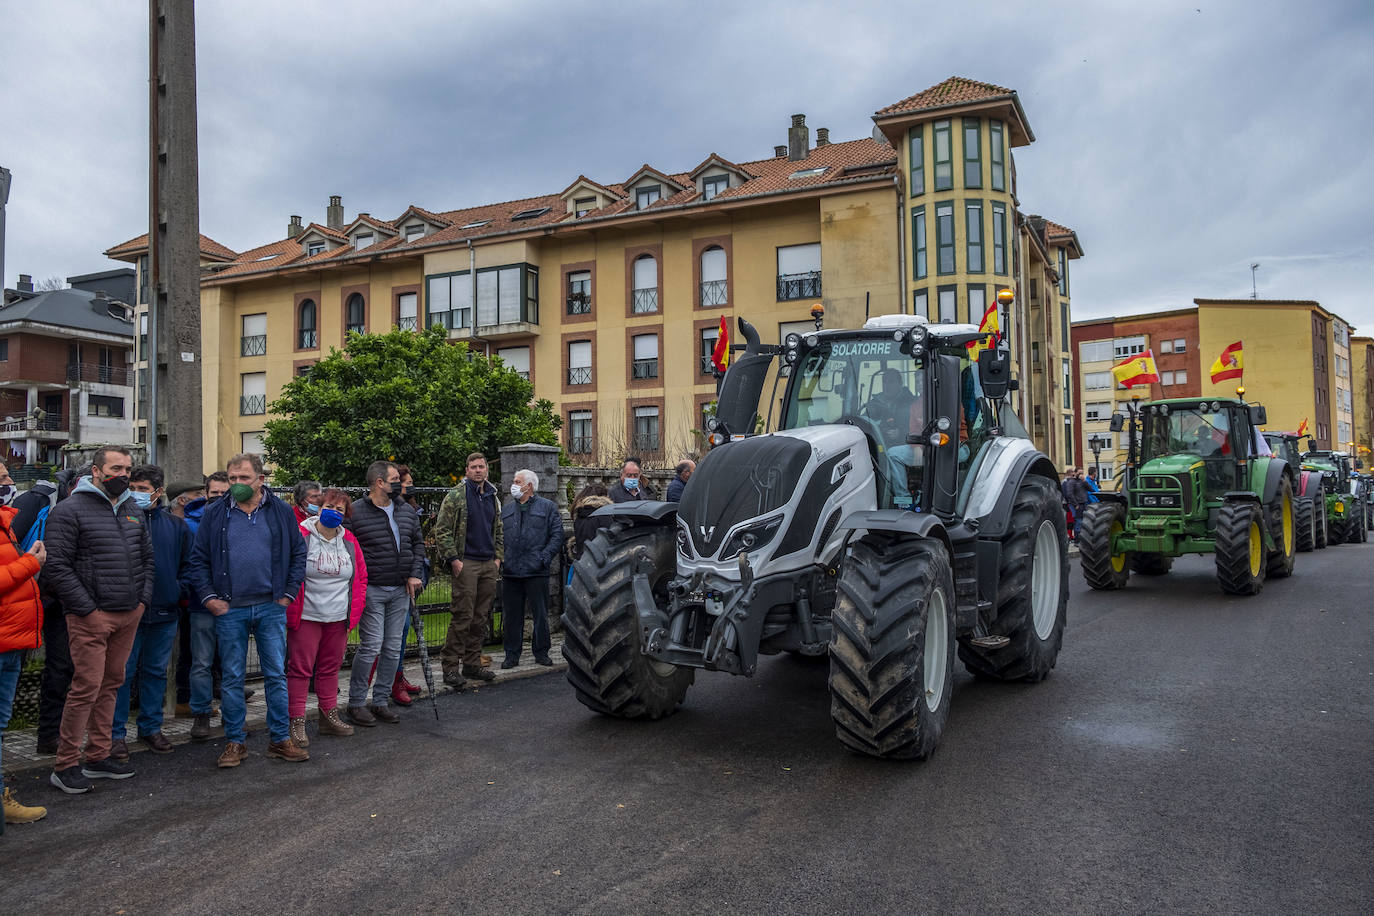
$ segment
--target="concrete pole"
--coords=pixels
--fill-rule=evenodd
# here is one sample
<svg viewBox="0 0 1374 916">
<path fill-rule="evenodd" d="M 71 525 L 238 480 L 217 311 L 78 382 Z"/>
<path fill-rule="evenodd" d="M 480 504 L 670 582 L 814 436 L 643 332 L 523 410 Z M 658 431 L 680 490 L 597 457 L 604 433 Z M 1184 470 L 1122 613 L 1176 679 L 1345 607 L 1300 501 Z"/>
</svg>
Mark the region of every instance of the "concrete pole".
<svg viewBox="0 0 1374 916">
<path fill-rule="evenodd" d="M 12 178 L 12 174 L 9 169 L 0 166 L 0 299 L 4 298 L 3 294 L 5 275 L 4 271 L 5 241 L 5 214 Z M 0 305 L 4 304 L 0 300 Z"/>
<path fill-rule="evenodd" d="M 150 302 L 149 456 L 165 470 L 168 480 L 200 478 L 204 471 L 201 458 L 202 414 L 197 122 L 194 0 L 150 0 L 150 230 L 149 234 Z"/>
</svg>

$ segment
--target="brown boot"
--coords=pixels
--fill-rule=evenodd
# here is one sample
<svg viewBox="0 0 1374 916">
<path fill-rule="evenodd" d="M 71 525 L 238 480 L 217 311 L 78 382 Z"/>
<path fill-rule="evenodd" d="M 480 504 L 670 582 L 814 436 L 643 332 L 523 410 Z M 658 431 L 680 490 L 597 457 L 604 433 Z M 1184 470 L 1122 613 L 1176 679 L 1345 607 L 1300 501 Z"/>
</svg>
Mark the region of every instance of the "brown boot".
<svg viewBox="0 0 1374 916">
<path fill-rule="evenodd" d="M 241 743 L 229 742 L 226 745 L 217 762 L 218 768 L 226 768 L 237 767 L 244 760 L 247 755 L 245 746 Z"/>
<path fill-rule="evenodd" d="M 3 792 L 3 802 L 4 822 L 8 824 L 27 824 L 35 822 L 45 817 L 47 813 L 47 808 L 40 806 L 25 806 L 12 796 L 11 789 L 5 788 Z"/>
<path fill-rule="evenodd" d="M 309 760 L 309 754 L 303 749 L 295 745 L 289 737 L 286 741 L 278 742 L 270 742 L 266 753 L 267 757 L 274 757 L 291 762 L 303 762 Z"/>
<path fill-rule="evenodd" d="M 353 726 L 341 720 L 337 707 L 326 711 L 321 711 L 319 721 L 319 734 L 323 736 L 333 736 L 348 737 L 354 734 Z"/>
<path fill-rule="evenodd" d="M 304 748 L 308 747 L 309 741 L 306 731 L 306 719 L 303 715 L 299 717 L 290 717 L 289 730 L 290 739 L 297 747 Z"/>
</svg>

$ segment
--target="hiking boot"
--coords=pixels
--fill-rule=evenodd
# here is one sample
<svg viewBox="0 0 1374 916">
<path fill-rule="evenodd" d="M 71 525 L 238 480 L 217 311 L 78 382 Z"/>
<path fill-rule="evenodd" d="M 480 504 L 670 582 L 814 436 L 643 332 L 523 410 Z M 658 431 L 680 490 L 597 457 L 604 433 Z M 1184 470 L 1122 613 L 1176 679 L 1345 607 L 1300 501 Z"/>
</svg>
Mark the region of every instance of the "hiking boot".
<svg viewBox="0 0 1374 916">
<path fill-rule="evenodd" d="M 357 707 L 350 706 L 347 711 L 347 717 L 352 724 L 363 727 L 374 727 L 377 723 L 375 717 L 368 707 L 361 706 Z"/>
<path fill-rule="evenodd" d="M 465 664 L 462 669 L 462 673 L 465 677 L 481 681 L 493 681 L 496 677 L 495 673 L 488 667 L 469 665 Z"/>
<path fill-rule="evenodd" d="M 321 711 L 319 721 L 319 731 L 320 735 L 347 737 L 354 735 L 354 728 L 340 719 L 337 707 L 326 711 Z"/>
<path fill-rule="evenodd" d="M 6 787 L 3 793 L 3 800 L 4 822 L 8 824 L 27 824 L 35 822 L 45 817 L 47 813 L 47 808 L 40 806 L 25 806 L 13 797 L 12 791 Z"/>
<path fill-rule="evenodd" d="M 443 683 L 456 689 L 462 689 L 467 683 L 467 681 L 458 670 L 444 672 L 443 677 Z"/>
<path fill-rule="evenodd" d="M 389 724 L 398 724 L 401 720 L 399 716 L 387 706 L 375 705 L 369 705 L 366 710 L 376 719 Z"/>
<path fill-rule="evenodd" d="M 149 735 L 140 735 L 140 739 L 154 754 L 169 754 L 173 752 L 173 746 L 169 739 L 160 731 Z"/>
<path fill-rule="evenodd" d="M 98 761 L 84 763 L 81 769 L 82 774 L 89 779 L 105 778 L 112 779 L 126 779 L 135 775 L 133 768 L 128 762 L 116 760 L 112 757 L 108 757 Z"/>
<path fill-rule="evenodd" d="M 410 695 L 417 695 L 422 692 L 422 688 L 409 682 L 405 675 L 404 668 L 398 668 L 396 676 L 393 685 L 393 696 L 398 692 L 402 691 Z"/>
<path fill-rule="evenodd" d="M 50 783 L 65 793 L 70 794 L 81 794 L 91 791 L 93 784 L 83 773 L 80 766 L 75 765 L 61 770 L 54 769 L 50 776 Z"/>
<path fill-rule="evenodd" d="M 190 737 L 196 741 L 203 741 L 209 738 L 212 732 L 211 717 L 209 714 L 202 714 L 194 716 L 194 722 L 190 731 Z"/>
<path fill-rule="evenodd" d="M 547 656 L 537 657 L 535 660 L 538 665 L 546 667 L 550 667 L 554 665 L 554 662 L 551 657 Z"/>
<path fill-rule="evenodd" d="M 278 758 L 290 762 L 304 762 L 309 760 L 308 752 L 294 743 L 292 739 L 279 742 L 270 742 L 265 756 Z"/>
<path fill-rule="evenodd" d="M 290 741 L 299 748 L 305 748 L 309 746 L 309 741 L 306 731 L 306 719 L 303 715 L 299 717 L 290 717 L 289 730 Z"/>
<path fill-rule="evenodd" d="M 129 760 L 130 756 L 125 739 L 121 738 L 117 739 L 112 739 L 109 757 L 117 761 L 126 762 Z"/>
<path fill-rule="evenodd" d="M 503 661 L 500 666 L 502 670 L 507 670 L 512 669 L 518 666 L 519 662 L 518 658 L 510 656 L 507 656 Z"/>
<path fill-rule="evenodd" d="M 400 687 L 395 687 L 391 693 L 391 700 L 397 705 L 403 707 L 408 707 L 412 705 L 411 695 L 404 689 Z"/>
<path fill-rule="evenodd" d="M 217 767 L 222 768 L 236 767 L 248 756 L 244 744 L 229 741 L 217 761 Z"/>
<path fill-rule="evenodd" d="M 492 661 L 492 656 L 484 654 L 480 655 L 480 664 L 485 667 L 491 666 Z"/>
</svg>

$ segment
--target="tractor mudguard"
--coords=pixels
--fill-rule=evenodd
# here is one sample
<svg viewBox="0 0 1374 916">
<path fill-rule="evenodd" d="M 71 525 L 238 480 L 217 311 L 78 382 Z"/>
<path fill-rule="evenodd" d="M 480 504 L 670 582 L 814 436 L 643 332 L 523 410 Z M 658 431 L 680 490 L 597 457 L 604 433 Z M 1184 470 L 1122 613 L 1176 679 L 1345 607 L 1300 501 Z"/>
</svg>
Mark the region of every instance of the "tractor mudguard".
<svg viewBox="0 0 1374 916">
<path fill-rule="evenodd" d="M 1119 492 L 1099 491 L 1097 495 L 1099 502 L 1112 503 L 1117 503 L 1127 507 L 1128 501 L 1125 495 Z"/>
<path fill-rule="evenodd" d="M 1285 472 L 1289 470 L 1287 464 L 1276 458 L 1268 461 L 1262 496 L 1262 503 L 1269 506 L 1276 497 L 1281 485 Z"/>
<path fill-rule="evenodd" d="M 1006 534 L 1010 521 L 1015 500 L 1022 483 L 1028 475 L 1035 474 L 1045 477 L 1057 486 L 1058 475 L 1051 461 L 1043 454 L 1032 447 L 1017 455 L 1004 474 L 999 474 L 999 479 L 991 481 L 997 488 L 997 498 L 991 509 L 979 518 L 977 531 L 980 538 L 999 540 Z M 975 500 L 971 499 L 967 512 L 970 518 L 975 518 Z M 994 467 L 993 472 L 997 473 L 998 469 Z"/>
<path fill-rule="evenodd" d="M 949 534 L 940 518 L 928 513 L 920 513 L 902 509 L 877 509 L 852 512 L 840 522 L 836 530 L 866 530 L 891 532 L 926 538 L 931 537 L 938 538 L 945 546 L 952 558 L 953 554 Z"/>
<path fill-rule="evenodd" d="M 652 500 L 638 500 L 604 506 L 596 510 L 592 515 L 596 517 L 619 519 L 637 525 L 655 524 L 670 525 L 676 521 L 677 503 Z"/>
</svg>

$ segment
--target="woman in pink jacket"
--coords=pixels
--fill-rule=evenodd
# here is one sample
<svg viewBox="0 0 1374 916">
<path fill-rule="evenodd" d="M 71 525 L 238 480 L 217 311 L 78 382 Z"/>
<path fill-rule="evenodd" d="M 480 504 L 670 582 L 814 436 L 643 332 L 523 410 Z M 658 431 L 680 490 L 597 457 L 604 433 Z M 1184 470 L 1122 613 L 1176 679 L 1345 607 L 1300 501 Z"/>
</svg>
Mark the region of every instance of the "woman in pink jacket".
<svg viewBox="0 0 1374 916">
<path fill-rule="evenodd" d="M 337 709 L 338 675 L 344 659 L 348 632 L 356 626 L 362 614 L 366 594 L 367 574 L 362 551 L 353 534 L 342 526 L 351 511 L 351 503 L 345 491 L 332 487 L 321 494 L 321 512 L 300 522 L 300 529 L 307 542 L 306 576 L 299 594 L 287 611 L 287 677 L 291 739 L 300 748 L 308 745 L 305 724 L 307 690 L 313 672 L 319 712 L 320 735 L 351 736 L 354 728 L 340 719 Z"/>
</svg>

